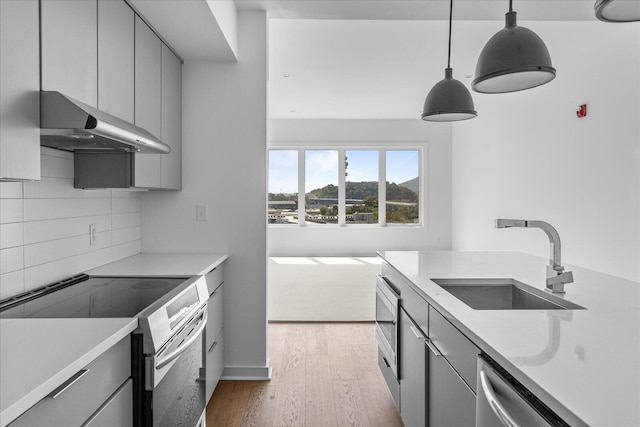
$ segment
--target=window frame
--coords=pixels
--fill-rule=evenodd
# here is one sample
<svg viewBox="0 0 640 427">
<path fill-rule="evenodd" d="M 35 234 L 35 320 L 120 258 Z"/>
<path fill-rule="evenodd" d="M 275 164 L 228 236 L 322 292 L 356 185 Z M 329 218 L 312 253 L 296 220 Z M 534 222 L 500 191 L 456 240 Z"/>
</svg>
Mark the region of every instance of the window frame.
<svg viewBox="0 0 640 427">
<path fill-rule="evenodd" d="M 374 142 L 361 143 L 357 142 L 327 142 L 307 143 L 303 145 L 298 141 L 279 141 L 269 143 L 267 150 L 290 150 L 298 152 L 298 224 L 268 224 L 269 227 L 302 228 L 306 227 L 315 228 L 342 228 L 357 229 L 395 227 L 405 228 L 426 227 L 428 207 L 425 194 L 427 175 L 425 168 L 427 157 L 428 143 L 414 141 Z M 305 188 L 306 166 L 306 151 L 316 151 L 320 150 L 338 150 L 338 224 L 320 224 L 306 223 L 306 194 Z M 379 208 L 386 205 L 386 151 L 418 151 L 419 191 L 419 221 L 415 223 L 386 223 L 386 208 Z M 345 157 L 347 151 L 378 151 L 378 224 L 346 224 L 346 170 Z M 267 164 L 267 181 L 268 183 L 269 166 Z M 303 211 L 305 215 L 299 215 Z"/>
</svg>

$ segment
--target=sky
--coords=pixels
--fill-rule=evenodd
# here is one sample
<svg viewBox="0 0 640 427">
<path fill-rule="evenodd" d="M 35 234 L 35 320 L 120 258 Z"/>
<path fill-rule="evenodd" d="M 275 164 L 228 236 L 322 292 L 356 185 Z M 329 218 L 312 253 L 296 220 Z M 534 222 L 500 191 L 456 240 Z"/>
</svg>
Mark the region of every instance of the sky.
<svg viewBox="0 0 640 427">
<path fill-rule="evenodd" d="M 298 150 L 269 150 L 269 193 L 298 193 Z M 329 184 L 338 185 L 338 150 L 306 150 L 305 155 L 306 168 L 305 173 L 305 192 L 324 187 Z M 347 182 L 378 181 L 378 150 L 346 150 L 348 164 L 347 169 Z M 419 152 L 415 150 L 395 150 L 386 152 L 387 156 L 387 181 L 399 183 L 407 181 L 418 176 L 419 164 Z"/>
</svg>

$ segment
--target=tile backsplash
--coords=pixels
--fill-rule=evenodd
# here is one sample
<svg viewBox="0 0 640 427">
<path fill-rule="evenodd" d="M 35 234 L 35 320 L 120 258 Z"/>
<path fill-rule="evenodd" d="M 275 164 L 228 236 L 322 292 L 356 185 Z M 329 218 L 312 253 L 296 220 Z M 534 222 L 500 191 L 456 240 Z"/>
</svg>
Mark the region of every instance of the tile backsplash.
<svg viewBox="0 0 640 427">
<path fill-rule="evenodd" d="M 4 298 L 60 280 L 98 266 L 139 253 L 141 248 L 141 193 L 116 190 L 82 190 L 73 188 L 73 153 L 42 147 L 41 152 L 41 180 L 36 182 L 0 182 L 0 299 Z M 91 245 L 90 224 L 95 225 L 97 231 L 95 244 Z"/>
</svg>

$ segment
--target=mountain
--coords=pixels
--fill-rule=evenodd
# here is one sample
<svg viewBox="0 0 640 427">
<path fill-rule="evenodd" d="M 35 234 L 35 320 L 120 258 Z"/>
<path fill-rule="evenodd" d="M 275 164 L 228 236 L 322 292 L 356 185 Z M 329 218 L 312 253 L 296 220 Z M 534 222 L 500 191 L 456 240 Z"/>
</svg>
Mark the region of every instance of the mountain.
<svg viewBox="0 0 640 427">
<path fill-rule="evenodd" d="M 409 180 L 399 184 L 397 185 L 399 186 L 407 188 L 414 192 L 418 193 L 419 191 L 419 180 L 417 176 L 416 178 Z"/>
<path fill-rule="evenodd" d="M 387 184 L 387 200 L 392 201 L 401 201 L 414 202 L 418 200 L 418 194 L 419 184 L 418 177 L 400 184 L 391 183 Z M 378 195 L 378 182 L 373 181 L 371 182 L 346 182 L 346 194 L 348 199 L 357 199 L 364 200 L 368 195 L 377 199 Z M 338 198 L 338 187 L 334 185 L 330 184 L 324 187 L 308 192 L 318 198 Z"/>
</svg>

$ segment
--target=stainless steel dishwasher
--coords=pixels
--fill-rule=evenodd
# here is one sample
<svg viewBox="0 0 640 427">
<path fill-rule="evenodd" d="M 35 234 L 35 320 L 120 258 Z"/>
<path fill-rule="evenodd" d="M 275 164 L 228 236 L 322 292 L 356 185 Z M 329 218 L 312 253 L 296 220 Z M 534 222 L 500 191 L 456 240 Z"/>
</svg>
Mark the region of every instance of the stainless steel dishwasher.
<svg viewBox="0 0 640 427">
<path fill-rule="evenodd" d="M 494 361 L 485 355 L 480 355 L 478 359 L 478 385 L 476 409 L 476 427 L 563 427 L 570 426 Z"/>
</svg>

